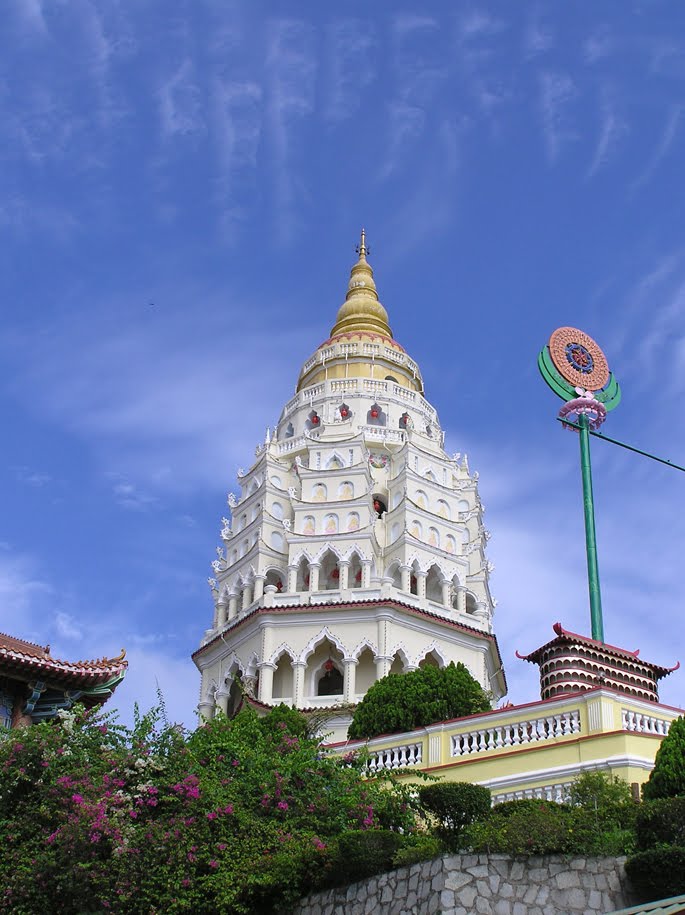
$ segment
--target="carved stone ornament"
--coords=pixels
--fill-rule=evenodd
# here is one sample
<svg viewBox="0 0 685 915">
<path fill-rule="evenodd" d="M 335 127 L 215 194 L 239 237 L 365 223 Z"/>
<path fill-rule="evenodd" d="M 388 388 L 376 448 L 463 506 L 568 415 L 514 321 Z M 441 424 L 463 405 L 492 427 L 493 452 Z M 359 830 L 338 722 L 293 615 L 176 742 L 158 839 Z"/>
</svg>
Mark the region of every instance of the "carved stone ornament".
<svg viewBox="0 0 685 915">
<path fill-rule="evenodd" d="M 224 558 L 224 551 L 222 547 L 217 547 L 216 550 L 217 557 L 221 560 L 225 559 Z"/>
<path fill-rule="evenodd" d="M 219 560 L 214 560 L 211 564 L 211 566 L 216 576 L 222 569 L 222 562 Z"/>
<path fill-rule="evenodd" d="M 242 468 L 238 468 L 237 473 L 238 478 L 243 478 L 246 474 L 245 470 Z"/>
<path fill-rule="evenodd" d="M 286 531 L 291 531 L 292 522 L 291 519 L 282 519 L 282 523 L 283 527 Z"/>
<path fill-rule="evenodd" d="M 287 492 L 288 490 L 288 494 L 291 499 L 295 499 L 296 497 L 296 487 L 292 486 L 289 486 Z"/>
<path fill-rule="evenodd" d="M 243 676 L 242 681 L 243 687 L 247 696 L 251 698 L 256 698 L 256 692 L 257 678 L 254 676 Z"/>
<path fill-rule="evenodd" d="M 217 588 L 217 580 L 212 577 L 208 577 L 207 581 L 211 589 L 214 590 Z"/>
<path fill-rule="evenodd" d="M 237 498 L 233 492 L 229 492 L 227 496 L 227 503 L 231 508 L 235 508 L 237 505 Z M 240 470 L 239 473 L 240 475 Z"/>
</svg>

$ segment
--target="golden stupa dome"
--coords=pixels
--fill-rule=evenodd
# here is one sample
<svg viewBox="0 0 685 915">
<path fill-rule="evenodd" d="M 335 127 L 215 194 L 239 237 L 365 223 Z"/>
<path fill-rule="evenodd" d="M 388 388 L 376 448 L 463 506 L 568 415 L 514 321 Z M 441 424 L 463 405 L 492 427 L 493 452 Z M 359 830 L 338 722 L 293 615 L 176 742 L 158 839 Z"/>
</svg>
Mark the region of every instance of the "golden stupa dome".
<svg viewBox="0 0 685 915">
<path fill-rule="evenodd" d="M 331 331 L 331 338 L 341 334 L 363 332 L 382 335 L 392 339 L 392 332 L 389 325 L 387 311 L 379 301 L 371 267 L 365 258 L 368 252 L 364 228 L 362 230 L 360 243 L 357 248 L 358 260 L 352 268 L 345 301 L 338 311 L 336 322 Z"/>
</svg>

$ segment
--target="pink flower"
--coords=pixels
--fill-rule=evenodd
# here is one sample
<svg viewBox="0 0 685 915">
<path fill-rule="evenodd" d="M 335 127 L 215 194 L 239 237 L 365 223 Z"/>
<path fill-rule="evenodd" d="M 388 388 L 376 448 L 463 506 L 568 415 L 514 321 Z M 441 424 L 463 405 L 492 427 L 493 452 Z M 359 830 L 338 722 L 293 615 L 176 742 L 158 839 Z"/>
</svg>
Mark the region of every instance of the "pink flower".
<svg viewBox="0 0 685 915">
<path fill-rule="evenodd" d="M 209 861 L 209 866 L 215 870 L 218 866 L 219 862 L 213 859 Z"/>
<path fill-rule="evenodd" d="M 134 810 L 130 810 L 129 812 L 129 816 L 133 819 L 136 819 L 138 816 L 138 811 Z"/>
<path fill-rule="evenodd" d="M 233 814 L 233 805 L 229 804 L 223 810 L 224 815 L 229 815 Z"/>
<path fill-rule="evenodd" d="M 82 796 L 79 794 L 73 794 L 71 799 L 75 804 L 79 805 L 83 804 L 84 800 Z"/>
<path fill-rule="evenodd" d="M 217 819 L 218 815 L 216 812 L 212 811 L 212 812 L 207 813 L 207 818 L 208 820 L 212 820 Z"/>
<path fill-rule="evenodd" d="M 182 882 L 182 886 L 185 887 L 191 886 L 190 885 L 191 882 L 189 878 L 183 878 Z"/>
<path fill-rule="evenodd" d="M 278 810 L 284 810 L 282 811 L 288 810 L 288 803 L 285 801 L 279 801 L 277 805 Z"/>
<path fill-rule="evenodd" d="M 220 851 L 224 851 L 227 847 L 227 844 L 225 843 L 218 843 L 217 845 L 217 849 Z"/>
<path fill-rule="evenodd" d="M 326 849 L 326 844 L 316 836 L 312 838 L 312 842 L 314 846 L 318 851 L 322 851 Z"/>
</svg>

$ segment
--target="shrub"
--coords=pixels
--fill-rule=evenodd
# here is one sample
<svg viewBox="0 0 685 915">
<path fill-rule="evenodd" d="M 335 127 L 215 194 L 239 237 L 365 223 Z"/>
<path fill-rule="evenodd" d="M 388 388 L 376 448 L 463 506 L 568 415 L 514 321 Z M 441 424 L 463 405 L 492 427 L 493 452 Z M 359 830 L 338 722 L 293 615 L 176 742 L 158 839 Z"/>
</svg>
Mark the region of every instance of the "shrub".
<svg viewBox="0 0 685 915">
<path fill-rule="evenodd" d="M 639 808 L 636 817 L 637 846 L 639 850 L 645 850 L 670 845 L 685 847 L 685 797 L 676 797 L 644 802 Z"/>
<path fill-rule="evenodd" d="M 669 848 L 652 849 L 640 852 L 626 861 L 625 869 L 633 887 L 640 900 L 644 902 L 672 897 L 685 894 L 685 848 L 676 846 Z"/>
<path fill-rule="evenodd" d="M 597 830 L 610 829 L 633 829 L 638 806 L 633 799 L 630 786 L 625 780 L 604 771 L 584 772 L 574 780 L 567 794 L 568 802 L 573 806 L 585 810 L 590 822 L 594 822 Z"/>
<path fill-rule="evenodd" d="M 492 810 L 492 815 L 504 819 L 514 815 L 524 814 L 531 811 L 535 812 L 540 811 L 541 807 L 554 811 L 555 809 L 568 810 L 567 805 L 551 801 L 539 799 L 517 799 L 497 804 Z"/>
<path fill-rule="evenodd" d="M 341 884 L 359 881 L 367 877 L 390 870 L 394 867 L 394 858 L 402 843 L 402 837 L 399 833 L 388 830 L 352 830 L 338 836 L 337 845 L 337 855 L 333 860 L 333 871 L 330 877 L 335 884 Z"/>
<path fill-rule="evenodd" d="M 685 795 L 685 718 L 681 717 L 672 722 L 668 734 L 662 742 L 656 755 L 654 767 L 647 782 L 643 785 L 643 796 L 645 800 Z"/>
<path fill-rule="evenodd" d="M 574 851 L 574 812 L 569 806 L 542 801 L 535 801 L 516 808 L 509 806 L 500 815 L 499 805 L 494 808 L 488 819 L 474 824 L 467 830 L 466 838 L 473 850 L 478 852 L 538 855 Z"/>
<path fill-rule="evenodd" d="M 435 784 L 419 787 L 419 800 L 423 807 L 436 817 L 438 821 L 437 834 L 449 848 L 458 848 L 464 828 L 475 821 L 486 818 L 491 812 L 491 797 L 490 790 L 482 786 L 461 782 L 443 782 Z"/>
<path fill-rule="evenodd" d="M 404 674 L 391 674 L 374 683 L 370 688 L 355 711 L 348 735 L 353 739 L 374 737 L 380 734 L 407 731 L 439 721 L 466 716 L 489 710 L 491 706 L 486 693 L 460 661 L 456 666 L 452 663 L 441 669 L 429 666 Z"/>
<path fill-rule="evenodd" d="M 131 915 L 187 911 L 228 915 L 273 911 L 295 902 L 305 892 L 326 882 L 338 862 L 341 838 L 348 858 L 361 841 L 360 859 L 366 857 L 372 869 L 389 867 L 400 842 L 400 831 L 410 832 L 414 825 L 414 803 L 409 788 L 377 775 L 362 778 L 358 768 L 321 752 L 319 741 L 308 736 L 300 714 L 281 708 L 260 719 L 247 708 L 231 720 L 221 715 L 189 734 L 163 722 L 157 712 L 141 717 L 132 732 L 115 726 L 108 717 L 79 710 L 61 713 L 61 718 L 0 737 L 0 913 L 27 915 L 37 912 L 125 912 Z M 344 842 L 344 835 L 374 834 L 374 838 Z"/>
<path fill-rule="evenodd" d="M 404 837 L 401 845 L 394 857 L 393 862 L 394 867 L 406 866 L 435 858 L 441 855 L 445 849 L 443 845 L 437 837 L 424 833 L 415 833 Z"/>
</svg>

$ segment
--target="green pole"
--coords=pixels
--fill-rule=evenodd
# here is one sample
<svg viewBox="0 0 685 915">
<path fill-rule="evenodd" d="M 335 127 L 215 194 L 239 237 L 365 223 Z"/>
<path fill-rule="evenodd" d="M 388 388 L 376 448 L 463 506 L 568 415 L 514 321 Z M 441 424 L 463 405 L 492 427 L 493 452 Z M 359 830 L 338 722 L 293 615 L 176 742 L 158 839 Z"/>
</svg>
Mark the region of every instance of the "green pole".
<svg viewBox="0 0 685 915">
<path fill-rule="evenodd" d="M 581 468 L 585 527 L 589 593 L 591 616 L 592 638 L 603 643 L 604 637 L 595 528 L 590 452 L 590 438 L 589 421 L 587 415 L 581 414 L 578 419 L 580 444 Z"/>
</svg>

